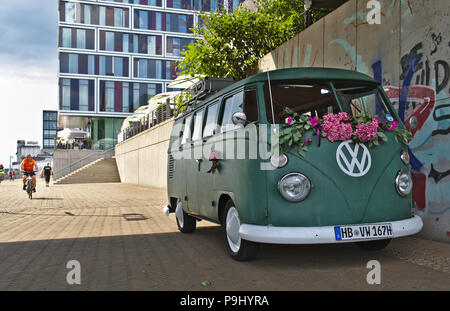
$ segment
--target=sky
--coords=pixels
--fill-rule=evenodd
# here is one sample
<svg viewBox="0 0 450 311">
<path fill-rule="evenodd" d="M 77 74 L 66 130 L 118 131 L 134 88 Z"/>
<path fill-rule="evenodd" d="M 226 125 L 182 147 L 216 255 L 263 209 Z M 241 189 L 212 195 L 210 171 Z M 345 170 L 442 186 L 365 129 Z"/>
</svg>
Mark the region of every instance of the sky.
<svg viewBox="0 0 450 311">
<path fill-rule="evenodd" d="M 38 141 L 42 148 L 42 110 L 56 110 L 58 94 L 57 81 L 58 64 L 57 53 L 57 0 L 0 0 L 0 105 L 1 109 L 0 128 L 0 163 L 9 168 L 10 156 L 15 156 L 11 161 L 16 161 L 16 146 L 17 140 Z"/>
</svg>

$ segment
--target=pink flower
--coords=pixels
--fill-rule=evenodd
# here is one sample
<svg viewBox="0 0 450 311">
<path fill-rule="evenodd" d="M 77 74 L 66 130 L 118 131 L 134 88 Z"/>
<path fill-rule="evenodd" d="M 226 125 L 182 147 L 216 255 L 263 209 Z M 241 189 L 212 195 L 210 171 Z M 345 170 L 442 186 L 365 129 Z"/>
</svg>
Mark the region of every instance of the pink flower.
<svg viewBox="0 0 450 311">
<path fill-rule="evenodd" d="M 310 117 L 309 122 L 313 127 L 317 127 L 319 125 L 318 121 L 318 117 L 317 116 L 313 118 L 311 118 Z"/>
<path fill-rule="evenodd" d="M 341 113 L 337 114 L 329 114 L 324 116 L 324 121 L 321 126 L 322 126 L 322 132 L 324 136 L 328 138 L 331 142 L 338 141 L 343 141 L 348 140 L 352 137 L 353 133 L 352 125 L 349 123 L 343 123 L 342 121 L 350 120 L 350 116 L 346 113 Z"/>
<path fill-rule="evenodd" d="M 399 125 L 397 121 L 394 121 L 389 124 L 388 129 L 389 131 L 393 131 L 397 126 L 398 128 L 398 124 Z"/>
<path fill-rule="evenodd" d="M 218 160 L 219 156 L 219 151 L 214 150 L 212 151 L 211 152 L 209 157 L 209 161 L 211 161 Z"/>
<path fill-rule="evenodd" d="M 308 139 L 307 144 L 308 142 L 308 145 L 312 143 L 312 139 Z"/>
<path fill-rule="evenodd" d="M 363 142 L 368 142 L 373 140 L 377 138 L 377 134 L 379 123 L 378 119 L 374 119 L 371 123 L 367 124 L 365 124 L 361 123 L 357 125 L 354 134 L 355 135 L 362 139 Z"/>
<path fill-rule="evenodd" d="M 293 119 L 292 115 L 291 117 L 290 115 L 287 121 L 287 124 L 290 125 Z"/>
</svg>

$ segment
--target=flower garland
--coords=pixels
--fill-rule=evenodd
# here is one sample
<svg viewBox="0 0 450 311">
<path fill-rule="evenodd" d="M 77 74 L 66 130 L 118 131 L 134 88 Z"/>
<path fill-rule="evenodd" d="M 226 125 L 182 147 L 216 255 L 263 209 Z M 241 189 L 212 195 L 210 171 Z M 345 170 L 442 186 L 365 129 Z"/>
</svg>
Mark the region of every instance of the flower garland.
<svg viewBox="0 0 450 311">
<path fill-rule="evenodd" d="M 291 149 L 294 144 L 298 144 L 298 152 L 303 158 L 309 146 L 313 142 L 310 138 L 307 142 L 304 137 L 305 132 L 312 129 L 318 137 L 318 146 L 320 146 L 320 136 L 326 137 L 330 142 L 351 140 L 355 143 L 367 143 L 368 147 L 377 146 L 389 140 L 384 132 L 393 132 L 395 135 L 395 140 L 403 144 L 407 145 L 412 138 L 412 134 L 409 131 L 398 128 L 399 123 L 388 115 L 388 119 L 393 121 L 384 124 L 377 116 L 366 114 L 357 117 L 353 117 L 347 113 L 343 112 L 335 114 L 328 114 L 323 116 L 323 120 L 316 117 L 312 118 L 304 115 L 300 115 L 288 108 L 284 110 L 291 115 L 287 121 L 287 126 L 279 133 L 280 145 L 280 152 L 284 153 Z"/>
</svg>

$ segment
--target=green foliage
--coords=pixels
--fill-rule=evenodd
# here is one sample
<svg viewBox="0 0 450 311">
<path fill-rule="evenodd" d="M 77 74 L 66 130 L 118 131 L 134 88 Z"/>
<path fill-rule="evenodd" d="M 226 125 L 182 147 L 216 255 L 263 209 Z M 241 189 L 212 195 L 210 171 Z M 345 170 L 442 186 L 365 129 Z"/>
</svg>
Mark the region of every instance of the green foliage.
<svg viewBox="0 0 450 311">
<path fill-rule="evenodd" d="M 252 74 L 256 67 L 258 60 L 271 51 L 303 30 L 303 6 L 304 0 L 256 0 L 257 12 L 241 8 L 236 10 L 231 14 L 221 11 L 209 14 L 202 14 L 201 19 L 205 27 L 193 29 L 195 37 L 203 37 L 196 42 L 189 44 L 187 50 L 183 50 L 181 54 L 185 58 L 177 63 L 182 73 L 194 76 L 200 74 L 212 77 L 242 79 Z M 314 16 L 318 19 L 326 14 L 318 10 Z"/>
<path fill-rule="evenodd" d="M 405 145 L 408 145 L 412 138 L 412 133 L 408 131 L 397 127 L 397 128 L 394 129 L 395 139 L 396 141 L 401 143 Z"/>
<path fill-rule="evenodd" d="M 192 98 L 192 93 L 187 90 L 186 90 L 182 92 L 174 98 L 176 109 L 180 112 L 184 111 L 186 108 L 186 106 L 182 106 L 191 98 Z"/>
<path fill-rule="evenodd" d="M 293 145 L 298 145 L 298 152 L 300 156 L 304 157 L 306 151 L 308 151 L 308 148 L 306 144 L 304 144 L 303 139 L 305 132 L 311 129 L 311 126 L 308 122 L 308 118 L 304 115 L 300 115 L 288 108 L 284 110 L 292 116 L 292 120 L 289 126 L 280 131 L 279 136 L 280 154 L 284 154 L 291 149 Z"/>
</svg>

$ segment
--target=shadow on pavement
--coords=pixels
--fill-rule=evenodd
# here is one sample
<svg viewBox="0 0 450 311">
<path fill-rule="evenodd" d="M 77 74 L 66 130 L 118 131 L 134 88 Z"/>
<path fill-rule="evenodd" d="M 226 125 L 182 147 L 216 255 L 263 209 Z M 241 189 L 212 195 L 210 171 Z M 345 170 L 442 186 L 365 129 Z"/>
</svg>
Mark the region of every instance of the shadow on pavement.
<svg viewBox="0 0 450 311">
<path fill-rule="evenodd" d="M 420 289 L 442 289 L 450 287 L 450 280 L 447 274 L 438 274 L 434 271 L 430 270 L 418 280 L 414 265 L 402 262 L 391 257 L 384 251 L 368 253 L 351 244 L 333 245 L 262 245 L 258 259 L 247 262 L 238 262 L 231 259 L 227 253 L 222 227 L 217 226 L 199 227 L 193 235 L 173 232 L 146 234 L 56 239 L 0 243 L 0 290 L 47 290 L 51 289 L 58 290 L 74 289 L 85 290 L 262 290 L 320 290 L 371 289 L 366 282 L 367 269 L 366 265 L 369 260 L 378 259 L 383 265 L 383 284 L 376 289 L 410 289 L 412 285 Z M 67 285 L 66 276 L 69 271 L 65 266 L 69 260 L 77 260 L 81 263 L 82 285 Z M 207 289 L 200 284 L 207 279 L 213 284 Z M 101 217 L 122 217 L 122 215 L 109 215 Z"/>
</svg>

